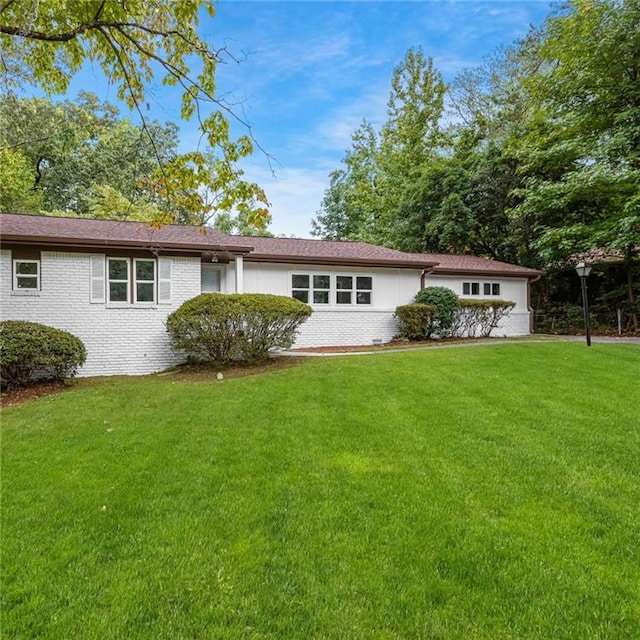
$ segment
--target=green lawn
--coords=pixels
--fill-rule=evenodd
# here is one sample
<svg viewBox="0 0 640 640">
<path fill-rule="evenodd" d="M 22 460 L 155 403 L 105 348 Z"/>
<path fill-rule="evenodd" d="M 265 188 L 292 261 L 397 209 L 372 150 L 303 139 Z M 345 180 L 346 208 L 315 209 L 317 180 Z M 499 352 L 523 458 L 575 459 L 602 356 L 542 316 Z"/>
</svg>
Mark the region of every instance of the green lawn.
<svg viewBox="0 0 640 640">
<path fill-rule="evenodd" d="M 369 639 L 640 639 L 640 346 L 566 343 L 526 343 L 306 360 L 298 366 L 238 379 L 186 381 L 173 374 L 84 384 L 64 393 L 2 411 L 2 638 L 111 639 Z"/>
</svg>

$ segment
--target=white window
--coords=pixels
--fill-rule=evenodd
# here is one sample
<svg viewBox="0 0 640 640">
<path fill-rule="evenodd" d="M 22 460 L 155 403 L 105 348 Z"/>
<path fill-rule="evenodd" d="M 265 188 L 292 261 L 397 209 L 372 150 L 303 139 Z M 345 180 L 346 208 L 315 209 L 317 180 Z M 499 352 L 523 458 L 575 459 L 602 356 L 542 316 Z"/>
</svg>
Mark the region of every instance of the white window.
<svg viewBox="0 0 640 640">
<path fill-rule="evenodd" d="M 219 267 L 209 264 L 201 264 L 201 293 L 221 292 L 221 271 Z"/>
<path fill-rule="evenodd" d="M 156 261 L 147 259 L 134 259 L 134 303 L 154 303 L 156 292 Z"/>
<path fill-rule="evenodd" d="M 484 282 L 482 287 L 483 295 L 486 296 L 500 296 L 500 283 L 490 282 Z M 480 296 L 480 282 L 463 282 L 463 295 L 469 295 Z"/>
<path fill-rule="evenodd" d="M 129 266 L 130 262 L 129 259 L 113 258 L 108 258 L 108 264 L 107 273 L 108 277 L 107 292 L 107 302 L 121 302 L 125 303 L 129 301 L 130 297 L 130 290 L 129 285 L 130 281 Z"/>
<path fill-rule="evenodd" d="M 328 305 L 332 303 L 339 305 L 370 305 L 372 293 L 372 276 L 337 275 L 333 277 L 325 274 L 292 274 L 291 289 L 293 297 L 303 302 L 316 305 Z"/>
<path fill-rule="evenodd" d="M 372 288 L 372 277 L 368 276 L 356 276 L 356 304 L 365 304 L 367 305 L 371 304 Z"/>
<path fill-rule="evenodd" d="M 13 261 L 13 288 L 17 290 L 40 290 L 40 260 L 23 260 L 17 259 Z"/>
<path fill-rule="evenodd" d="M 107 258 L 107 301 L 111 303 L 154 303 L 156 299 L 156 260 L 150 259 Z"/>
<path fill-rule="evenodd" d="M 331 279 L 329 275 L 321 274 L 292 274 L 292 297 L 306 303 L 321 304 L 329 304 L 330 298 Z"/>
</svg>

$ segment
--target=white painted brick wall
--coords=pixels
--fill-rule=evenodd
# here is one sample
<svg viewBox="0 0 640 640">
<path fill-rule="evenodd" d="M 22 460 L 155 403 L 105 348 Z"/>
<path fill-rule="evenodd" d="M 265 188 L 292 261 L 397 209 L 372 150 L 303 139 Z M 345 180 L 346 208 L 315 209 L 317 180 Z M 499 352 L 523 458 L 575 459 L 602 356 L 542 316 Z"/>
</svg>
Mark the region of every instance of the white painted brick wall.
<svg viewBox="0 0 640 640">
<path fill-rule="evenodd" d="M 129 305 L 125 307 L 89 303 L 90 267 L 90 254 L 76 253 L 41 252 L 41 292 L 12 292 L 12 269 L 10 252 L 3 250 L 0 259 L 0 297 L 2 304 L 0 317 L 4 320 L 27 320 L 66 330 L 80 338 L 87 348 L 87 361 L 79 372 L 80 376 L 152 373 L 174 365 L 184 359 L 171 351 L 165 325 L 166 317 L 182 303 L 200 293 L 200 258 L 180 257 L 172 258 L 172 299 L 170 304 L 160 304 L 148 307 Z"/>
<path fill-rule="evenodd" d="M 397 322 L 393 316 L 394 310 L 365 310 L 348 308 L 337 310 L 325 310 L 316 308 L 311 316 L 301 327 L 294 346 L 298 348 L 308 347 L 331 346 L 369 345 L 376 341 L 387 342 L 399 333 Z"/>
</svg>

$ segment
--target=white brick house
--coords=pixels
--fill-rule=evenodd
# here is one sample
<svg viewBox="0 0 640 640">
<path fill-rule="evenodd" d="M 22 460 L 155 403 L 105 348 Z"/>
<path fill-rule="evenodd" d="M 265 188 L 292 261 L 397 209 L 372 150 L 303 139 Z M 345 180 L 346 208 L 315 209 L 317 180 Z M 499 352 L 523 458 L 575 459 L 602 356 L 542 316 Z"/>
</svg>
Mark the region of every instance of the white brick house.
<svg viewBox="0 0 640 640">
<path fill-rule="evenodd" d="M 393 313 L 397 306 L 409 303 L 422 286 L 440 285 L 449 287 L 461 296 L 511 299 L 517 304 L 497 332 L 500 336 L 530 333 L 529 282 L 540 275 L 537 271 L 481 258 L 406 253 L 362 243 L 294 239 L 229 236 L 215 230 L 169 224 L 157 230 L 144 223 L 2 214 L 0 218 L 0 299 L 2 320 L 30 320 L 69 331 L 84 341 L 89 355 L 79 375 L 142 374 L 161 370 L 179 362 L 180 358 L 171 351 L 165 327 L 166 317 L 184 302 L 204 291 L 271 293 L 295 297 L 309 303 L 315 312 L 302 327 L 295 346 L 361 345 L 388 341 L 398 332 Z"/>
</svg>

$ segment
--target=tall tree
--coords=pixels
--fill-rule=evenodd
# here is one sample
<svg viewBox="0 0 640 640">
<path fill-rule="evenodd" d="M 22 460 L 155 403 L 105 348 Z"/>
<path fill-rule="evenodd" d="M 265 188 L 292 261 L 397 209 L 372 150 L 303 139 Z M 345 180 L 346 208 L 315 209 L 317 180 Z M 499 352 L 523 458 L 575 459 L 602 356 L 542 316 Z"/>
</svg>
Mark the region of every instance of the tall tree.
<svg viewBox="0 0 640 640">
<path fill-rule="evenodd" d="M 384 198 L 380 207 L 381 215 L 375 227 L 375 238 L 378 243 L 399 246 L 402 242 L 403 219 L 400 204 L 404 190 L 414 182 L 427 163 L 437 159 L 445 144 L 445 136 L 441 123 L 444 107 L 444 99 L 447 89 L 441 75 L 435 68 L 431 58 L 425 57 L 421 49 L 409 49 L 401 63 L 395 68 L 391 82 L 391 91 L 387 105 L 388 120 L 382 128 L 378 164 L 381 174 L 379 189 Z"/>
<path fill-rule="evenodd" d="M 378 137 L 371 124 L 364 120 L 352 135 L 352 147 L 347 152 L 342 162 L 343 166 L 330 174 L 330 184 L 325 192 L 321 209 L 312 224 L 312 234 L 328 240 L 336 240 L 373 241 L 376 222 L 379 218 L 382 199 L 379 188 L 380 174 L 378 163 Z"/>
<path fill-rule="evenodd" d="M 322 208 L 313 224 L 313 233 L 324 238 L 362 240 L 396 247 L 401 241 L 402 226 L 400 204 L 404 189 L 420 172 L 425 163 L 438 156 L 443 144 L 444 134 L 440 126 L 446 86 L 430 58 L 425 57 L 420 49 L 410 49 L 393 73 L 388 108 L 388 120 L 377 134 L 370 124 L 363 122 L 352 136 L 352 147 L 342 161 L 343 167 L 331 174 L 331 182 L 325 194 Z"/>
<path fill-rule="evenodd" d="M 106 0 L 6 0 L 0 4 L 0 81 L 5 92 L 23 84 L 35 82 L 49 94 L 64 94 L 72 77 L 88 59 L 100 66 L 111 83 L 116 84 L 118 97 L 138 114 L 151 145 L 155 146 L 156 140 L 147 118 L 147 87 L 157 75 L 165 86 L 179 86 L 182 91 L 181 116 L 187 120 L 196 117 L 204 141 L 220 163 L 212 174 L 211 190 L 224 189 L 234 194 L 233 202 L 249 209 L 252 224 L 263 227 L 269 221 L 266 197 L 258 185 L 245 182 L 237 161 L 253 152 L 254 144 L 249 126 L 243 122 L 247 133 L 234 140 L 230 138 L 229 119 L 241 120 L 229 105 L 216 94 L 215 72 L 226 52 L 224 48 L 214 49 L 198 35 L 200 11 L 204 9 L 212 18 L 215 14 L 214 0 L 149 0 L 145 2 L 114 2 Z M 190 182 L 199 166 L 207 162 L 203 151 L 202 156 L 166 171 L 161 156 L 157 154 L 157 179 L 164 185 L 158 190 L 171 200 L 174 194 L 177 174 L 181 174 L 185 182 Z M 204 212 L 195 210 L 193 214 L 197 219 Z M 196 198 L 190 204 L 199 205 Z"/>
<path fill-rule="evenodd" d="M 525 86 L 535 106 L 531 111 L 527 134 L 521 138 L 517 146 L 523 160 L 526 179 L 523 201 L 516 209 L 516 215 L 533 221 L 540 231 L 536 247 L 543 261 L 562 260 L 576 253 L 596 248 L 622 251 L 632 257 L 640 240 L 640 4 L 635 0 L 573 0 L 562 12 L 548 20 L 538 52 L 543 64 L 537 74 L 528 79 Z"/>
</svg>

